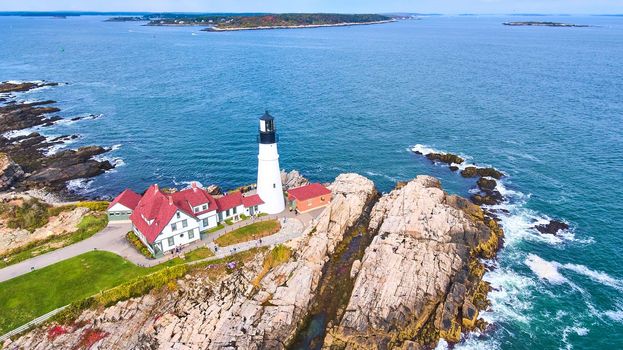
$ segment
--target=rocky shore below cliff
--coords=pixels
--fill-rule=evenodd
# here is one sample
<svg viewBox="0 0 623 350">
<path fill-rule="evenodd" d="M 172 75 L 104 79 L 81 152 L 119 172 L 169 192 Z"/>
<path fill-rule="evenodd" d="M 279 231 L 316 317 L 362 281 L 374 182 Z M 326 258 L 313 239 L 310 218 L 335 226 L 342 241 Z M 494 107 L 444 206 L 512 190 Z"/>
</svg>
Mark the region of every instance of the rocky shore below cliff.
<svg viewBox="0 0 623 350">
<path fill-rule="evenodd" d="M 54 138 L 50 138 L 34 131 L 27 133 L 23 132 L 29 129 L 50 127 L 64 118 L 56 114 L 61 110 L 54 106 L 55 101 L 19 102 L 20 94 L 36 89 L 60 85 L 52 82 L 2 82 L 0 86 L 0 93 L 3 100 L 0 106 L 0 191 L 13 190 L 43 189 L 68 197 L 77 197 L 67 190 L 66 183 L 70 180 L 95 177 L 115 166 L 108 161 L 94 158 L 110 150 L 100 146 L 88 146 L 75 149 L 67 149 L 57 152 L 49 151 L 68 141 L 76 139 L 78 135 L 64 135 Z M 70 120 L 76 121 L 82 118 L 77 117 Z"/>
</svg>

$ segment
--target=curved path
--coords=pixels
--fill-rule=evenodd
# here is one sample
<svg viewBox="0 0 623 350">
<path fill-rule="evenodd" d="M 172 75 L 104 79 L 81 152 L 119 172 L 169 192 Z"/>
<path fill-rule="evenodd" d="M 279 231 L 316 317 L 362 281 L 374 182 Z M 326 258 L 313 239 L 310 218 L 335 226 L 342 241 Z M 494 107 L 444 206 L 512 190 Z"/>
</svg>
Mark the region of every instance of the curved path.
<svg viewBox="0 0 623 350">
<path fill-rule="evenodd" d="M 200 247 L 208 247 L 217 254 L 213 257 L 204 260 L 216 259 L 256 247 L 265 246 L 281 243 L 300 236 L 310 221 L 321 213 L 321 209 L 309 213 L 296 215 L 291 212 L 286 212 L 276 215 L 272 215 L 240 221 L 213 233 L 202 235 L 202 239 L 194 242 L 184 247 L 181 253 L 191 251 Z M 157 259 L 147 259 L 128 243 L 125 236 L 131 229 L 131 224 L 127 222 L 111 222 L 105 229 L 86 239 L 76 243 L 4 268 L 0 269 L 0 282 L 4 281 L 76 256 L 90 251 L 99 250 L 109 251 L 119 255 L 139 266 L 153 266 L 171 259 L 178 255 L 169 254 Z M 282 220 L 282 230 L 268 237 L 221 248 L 216 246 L 213 240 L 228 232 L 257 221 L 262 221 L 276 219 Z"/>
</svg>

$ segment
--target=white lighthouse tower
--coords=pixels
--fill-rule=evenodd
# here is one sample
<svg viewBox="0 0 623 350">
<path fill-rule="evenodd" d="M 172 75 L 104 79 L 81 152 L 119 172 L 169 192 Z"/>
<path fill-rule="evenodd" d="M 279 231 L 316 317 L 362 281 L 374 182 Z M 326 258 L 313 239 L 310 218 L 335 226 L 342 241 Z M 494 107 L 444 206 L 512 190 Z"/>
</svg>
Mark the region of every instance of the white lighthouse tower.
<svg viewBox="0 0 623 350">
<path fill-rule="evenodd" d="M 276 130 L 273 117 L 266 111 L 259 121 L 259 135 L 258 140 L 259 146 L 258 163 L 257 192 L 264 204 L 260 205 L 260 211 L 270 214 L 276 214 L 285 210 L 285 203 L 281 179 L 277 146 Z"/>
</svg>

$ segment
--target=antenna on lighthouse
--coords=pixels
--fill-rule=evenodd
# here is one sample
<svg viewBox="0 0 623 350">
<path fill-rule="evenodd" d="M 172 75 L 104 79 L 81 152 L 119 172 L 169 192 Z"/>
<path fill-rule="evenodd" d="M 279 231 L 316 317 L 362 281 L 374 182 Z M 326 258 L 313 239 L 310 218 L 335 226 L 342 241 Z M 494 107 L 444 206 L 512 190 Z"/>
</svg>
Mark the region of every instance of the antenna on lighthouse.
<svg viewBox="0 0 623 350">
<path fill-rule="evenodd" d="M 259 134 L 258 141 L 259 145 L 258 162 L 257 192 L 264 204 L 260 205 L 259 211 L 271 214 L 276 214 L 282 212 L 285 208 L 285 203 L 282 186 L 277 147 L 276 127 L 275 126 L 274 117 L 266 110 L 264 114 L 259 119 Z"/>
</svg>

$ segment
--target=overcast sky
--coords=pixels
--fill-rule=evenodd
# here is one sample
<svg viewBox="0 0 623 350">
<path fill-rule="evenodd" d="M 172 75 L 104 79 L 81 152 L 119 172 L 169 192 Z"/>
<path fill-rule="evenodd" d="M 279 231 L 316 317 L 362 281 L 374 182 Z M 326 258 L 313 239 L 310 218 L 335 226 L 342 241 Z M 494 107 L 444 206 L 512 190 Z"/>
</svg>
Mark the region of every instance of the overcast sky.
<svg viewBox="0 0 623 350">
<path fill-rule="evenodd" d="M 503 14 L 510 13 L 603 14 L 623 13 L 623 0 L 374 0 L 225 0 L 0 0 L 0 11 L 123 11 L 146 12 L 284 12 L 331 12 L 352 13 L 405 12 L 436 13 L 454 14 L 467 13 Z"/>
</svg>

